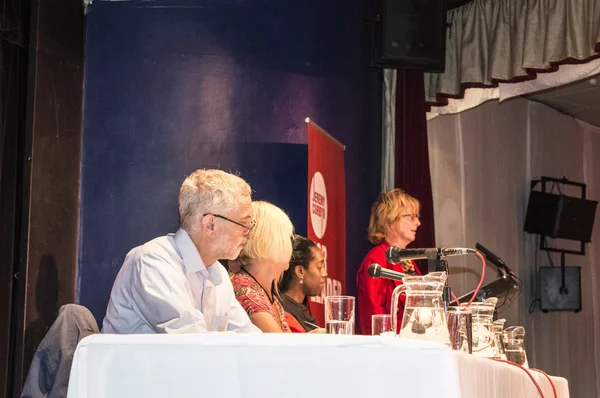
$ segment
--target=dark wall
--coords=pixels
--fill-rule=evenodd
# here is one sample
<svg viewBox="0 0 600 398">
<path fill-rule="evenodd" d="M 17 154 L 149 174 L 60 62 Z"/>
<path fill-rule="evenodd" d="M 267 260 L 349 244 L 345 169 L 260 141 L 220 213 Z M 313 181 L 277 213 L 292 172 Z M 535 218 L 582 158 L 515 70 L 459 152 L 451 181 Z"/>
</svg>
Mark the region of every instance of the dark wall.
<svg viewBox="0 0 600 398">
<path fill-rule="evenodd" d="M 18 284 L 13 296 L 13 319 L 11 342 L 12 396 L 20 396 L 21 386 L 26 376 L 33 353 L 55 319 L 60 306 L 75 300 L 79 214 L 81 130 L 83 91 L 84 14 L 81 0 L 37 0 L 31 2 L 31 15 L 23 16 L 31 21 L 28 49 L 28 71 L 24 137 L 18 137 L 19 159 L 21 163 L 15 177 L 19 186 L 16 221 L 18 232 L 16 244 L 18 248 Z"/>
<path fill-rule="evenodd" d="M 0 126 L 0 326 L 0 397 L 11 396 L 12 377 L 11 373 L 13 352 L 10 342 L 12 328 L 16 327 L 16 299 L 14 299 L 18 282 L 14 275 L 18 273 L 18 251 L 15 250 L 18 200 L 18 184 L 17 172 L 21 163 L 22 141 L 25 130 L 25 116 L 27 85 L 28 28 L 27 17 L 29 13 L 28 4 L 10 3 L 6 4 L 0 17 L 4 29 L 2 36 L 4 40 L 0 40 L 0 71 L 1 75 L 0 90 L 0 118 L 2 122 Z M 20 326 L 20 334 L 24 329 Z M 22 305 L 19 312 L 23 311 Z"/>
<path fill-rule="evenodd" d="M 354 273 L 368 248 L 365 236 L 369 209 L 380 188 L 381 71 L 368 68 L 368 2 L 363 0 L 333 1 L 186 1 L 176 0 L 167 2 L 96 2 L 89 8 L 87 28 L 83 138 L 81 228 L 78 300 L 93 311 L 99 322 L 104 315 L 110 288 L 128 250 L 152 238 L 175 230 L 178 225 L 176 201 L 178 189 L 186 174 L 200 167 L 218 167 L 240 173 L 256 190 L 255 197 L 272 201 L 290 213 L 299 232 L 306 232 L 306 162 L 301 155 L 307 141 L 304 117 L 310 117 L 346 145 L 348 276 L 350 294 L 354 293 Z M 266 165 L 276 171 L 263 178 Z M 277 145 L 295 145 L 286 150 Z"/>
</svg>

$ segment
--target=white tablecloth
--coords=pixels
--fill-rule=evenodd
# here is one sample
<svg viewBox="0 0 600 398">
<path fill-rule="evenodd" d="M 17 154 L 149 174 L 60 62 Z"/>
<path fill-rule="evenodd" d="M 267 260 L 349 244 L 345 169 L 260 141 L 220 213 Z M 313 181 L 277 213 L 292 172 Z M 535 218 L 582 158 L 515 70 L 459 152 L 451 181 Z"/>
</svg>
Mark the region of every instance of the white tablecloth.
<svg viewBox="0 0 600 398">
<path fill-rule="evenodd" d="M 523 371 L 510 365 L 455 352 L 441 345 L 389 337 L 318 335 L 306 334 L 275 334 L 251 335 L 227 333 L 188 335 L 93 335 L 81 341 L 76 351 L 72 367 L 68 393 L 68 398 L 129 398 L 205 397 L 251 398 L 285 397 L 322 398 L 411 397 L 509 398 L 540 397 L 534 385 Z M 560 398 L 569 398 L 567 379 L 552 377 Z M 546 398 L 553 398 L 551 386 L 544 376 L 536 373 L 535 377 L 542 387 Z"/>
</svg>

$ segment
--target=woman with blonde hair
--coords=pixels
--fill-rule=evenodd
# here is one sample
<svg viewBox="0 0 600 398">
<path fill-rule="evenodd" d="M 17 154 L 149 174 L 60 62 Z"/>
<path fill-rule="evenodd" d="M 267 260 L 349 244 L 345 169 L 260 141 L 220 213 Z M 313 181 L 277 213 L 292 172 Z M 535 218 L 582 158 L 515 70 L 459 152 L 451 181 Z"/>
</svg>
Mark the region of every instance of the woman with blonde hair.
<svg viewBox="0 0 600 398">
<path fill-rule="evenodd" d="M 371 334 L 371 317 L 375 314 L 390 314 L 391 308 L 391 298 L 394 288 L 403 282 L 371 277 L 367 274 L 369 266 L 375 263 L 394 271 L 412 274 L 421 274 L 412 261 L 396 264 L 389 263 L 386 259 L 386 251 L 391 246 L 405 248 L 416 239 L 416 232 L 420 225 L 420 202 L 401 189 L 397 188 L 390 191 L 381 193 L 372 207 L 368 231 L 368 240 L 375 245 L 367 254 L 360 266 L 357 275 L 357 308 L 358 330 L 364 334 Z M 398 319 L 402 319 L 404 300 L 399 307 Z M 406 299 L 402 295 L 401 300 Z"/>
<path fill-rule="evenodd" d="M 247 243 L 236 261 L 237 264 L 232 264 L 230 271 L 237 270 L 230 275 L 236 297 L 249 316 L 252 323 L 264 332 L 292 332 L 284 318 L 284 310 L 277 297 L 277 284 L 284 271 L 288 268 L 292 254 L 292 244 L 294 229 L 289 217 L 278 207 L 270 203 L 262 201 L 252 202 L 253 218 L 256 224 Z"/>
</svg>

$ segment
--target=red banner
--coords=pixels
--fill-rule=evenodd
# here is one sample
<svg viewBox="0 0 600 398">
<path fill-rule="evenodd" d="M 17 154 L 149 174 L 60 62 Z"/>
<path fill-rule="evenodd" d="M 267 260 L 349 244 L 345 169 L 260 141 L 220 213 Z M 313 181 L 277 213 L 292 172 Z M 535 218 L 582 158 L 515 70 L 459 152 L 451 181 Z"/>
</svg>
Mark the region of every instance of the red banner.
<svg viewBox="0 0 600 398">
<path fill-rule="evenodd" d="M 308 206 L 308 238 L 314 241 L 323 250 L 328 277 L 321 295 L 310 298 L 309 305 L 312 315 L 316 317 L 320 325 L 324 328 L 324 296 L 345 294 L 346 253 L 345 192 L 344 146 L 324 130 L 307 118 L 308 132 L 308 185 L 309 189 Z"/>
</svg>

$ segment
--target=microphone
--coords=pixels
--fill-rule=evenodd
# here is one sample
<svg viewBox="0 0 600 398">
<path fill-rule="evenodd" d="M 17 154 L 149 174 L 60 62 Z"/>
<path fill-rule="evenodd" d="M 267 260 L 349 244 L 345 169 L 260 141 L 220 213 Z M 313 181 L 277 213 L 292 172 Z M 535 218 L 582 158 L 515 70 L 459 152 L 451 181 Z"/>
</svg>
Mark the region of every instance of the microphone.
<svg viewBox="0 0 600 398">
<path fill-rule="evenodd" d="M 368 274 L 373 278 L 381 278 L 395 280 L 402 280 L 406 274 L 391 270 L 382 267 L 380 264 L 374 263 L 369 266 L 368 270 Z"/>
<path fill-rule="evenodd" d="M 460 255 L 465 255 L 471 253 L 475 253 L 475 249 L 465 248 L 435 248 L 413 249 L 403 249 L 392 245 L 386 252 L 386 257 L 387 261 L 393 264 L 396 264 L 406 260 L 425 259 L 434 259 L 438 257 L 442 257 Z"/>
<path fill-rule="evenodd" d="M 502 259 L 501 259 L 496 255 L 491 252 L 486 248 L 482 245 L 478 243 L 476 243 L 476 248 L 482 253 L 483 253 L 488 260 L 490 262 L 497 267 L 505 272 L 509 274 L 514 275 L 510 268 L 506 265 Z"/>
<path fill-rule="evenodd" d="M 490 262 L 499 267 L 507 267 L 505 263 L 497 256 L 491 252 L 489 250 L 479 243 L 476 243 L 476 247 L 479 251 L 485 255 Z"/>
</svg>

